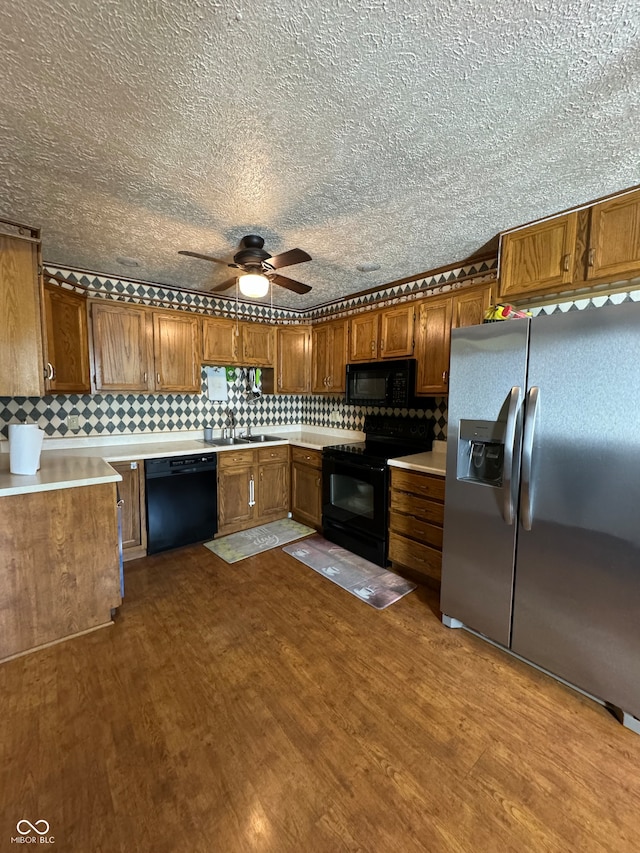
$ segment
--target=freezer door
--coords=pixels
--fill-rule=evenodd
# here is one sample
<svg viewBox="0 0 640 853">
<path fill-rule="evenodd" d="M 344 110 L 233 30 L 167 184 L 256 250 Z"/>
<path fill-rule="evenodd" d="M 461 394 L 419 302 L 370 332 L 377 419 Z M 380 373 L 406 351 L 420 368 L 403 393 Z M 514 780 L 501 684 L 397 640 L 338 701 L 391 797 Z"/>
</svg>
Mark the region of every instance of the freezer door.
<svg viewBox="0 0 640 853">
<path fill-rule="evenodd" d="M 523 450 L 521 516 L 516 563 L 512 650 L 590 693 L 640 717 L 640 304 L 627 303 L 623 305 L 536 318 L 531 321 L 528 398 Z"/>
<path fill-rule="evenodd" d="M 515 320 L 458 329 L 452 332 L 448 421 L 448 440 L 441 597 L 442 612 L 504 645 L 508 645 L 510 636 L 518 480 L 521 436 L 519 427 L 526 380 L 528 320 Z"/>
</svg>

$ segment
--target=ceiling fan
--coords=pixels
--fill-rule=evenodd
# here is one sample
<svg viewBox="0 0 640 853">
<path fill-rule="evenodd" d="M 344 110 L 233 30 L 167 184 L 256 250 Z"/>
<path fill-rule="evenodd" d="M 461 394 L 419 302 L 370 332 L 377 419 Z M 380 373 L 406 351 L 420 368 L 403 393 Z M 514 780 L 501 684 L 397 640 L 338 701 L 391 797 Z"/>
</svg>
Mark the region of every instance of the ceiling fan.
<svg viewBox="0 0 640 853">
<path fill-rule="evenodd" d="M 240 249 L 233 257 L 233 262 L 205 254 L 184 250 L 179 251 L 180 254 L 221 264 L 241 270 L 244 274 L 234 276 L 222 283 L 211 288 L 211 292 L 221 292 L 235 286 L 238 277 L 240 290 L 244 295 L 256 298 L 266 295 L 270 281 L 271 282 L 296 293 L 303 294 L 311 290 L 310 286 L 281 275 L 275 271 L 280 268 L 312 260 L 309 254 L 298 248 L 273 256 L 264 250 L 264 239 L 257 235 L 245 235 L 240 242 Z"/>
</svg>

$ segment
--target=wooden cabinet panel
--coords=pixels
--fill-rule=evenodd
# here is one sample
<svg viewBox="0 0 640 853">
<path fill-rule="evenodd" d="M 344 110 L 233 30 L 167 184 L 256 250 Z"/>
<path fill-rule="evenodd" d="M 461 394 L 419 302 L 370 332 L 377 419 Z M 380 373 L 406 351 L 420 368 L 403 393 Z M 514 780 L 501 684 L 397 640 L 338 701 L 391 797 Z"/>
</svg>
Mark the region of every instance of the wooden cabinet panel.
<svg viewBox="0 0 640 853">
<path fill-rule="evenodd" d="M 244 366 L 274 367 L 274 327 L 266 324 L 256 323 L 241 323 L 240 328 L 240 346 L 239 363 Z"/>
<path fill-rule="evenodd" d="M 233 365 L 238 363 L 238 341 L 240 330 L 235 320 L 225 318 L 202 317 L 203 362 L 207 364 L 222 365 Z"/>
<path fill-rule="evenodd" d="M 252 465 L 255 460 L 255 454 L 253 449 L 232 449 L 219 453 L 217 465 L 218 469 L 231 468 L 241 465 Z"/>
<path fill-rule="evenodd" d="M 44 392 L 44 364 L 42 340 L 43 330 L 41 311 L 41 284 L 39 274 L 39 242 L 34 239 L 24 239 L 20 237 L 0 234 L 0 354 L 0 396 L 41 396 Z"/>
<path fill-rule="evenodd" d="M 591 222 L 587 270 L 587 279 L 616 278 L 631 278 L 640 274 L 640 189 L 625 195 L 595 204 L 591 210 Z"/>
<path fill-rule="evenodd" d="M 91 306 L 93 350 L 94 391 L 148 391 L 153 389 L 153 330 L 150 310 L 144 307 L 112 303 L 105 300 L 93 300 Z"/>
<path fill-rule="evenodd" d="M 182 391 L 200 393 L 202 388 L 200 364 L 200 320 L 198 316 L 185 313 L 170 311 L 165 312 L 153 311 L 155 390 L 164 391 Z"/>
<path fill-rule="evenodd" d="M 278 446 L 260 448 L 258 451 L 258 460 L 260 463 L 282 461 L 289 462 L 289 449 L 288 445 L 280 445 Z"/>
<path fill-rule="evenodd" d="M 442 556 L 440 550 L 406 538 L 391 531 L 389 538 L 389 559 L 393 562 L 411 568 L 414 573 L 418 573 L 438 583 L 441 579 L 441 568 Z"/>
<path fill-rule="evenodd" d="M 291 500 L 291 511 L 294 519 L 318 529 L 322 526 L 322 480 L 320 467 L 301 463 L 294 461 L 292 467 Z"/>
<path fill-rule="evenodd" d="M 110 462 L 113 468 L 121 474 L 123 480 L 117 484 L 119 498 L 123 501 L 121 512 L 123 557 L 125 561 L 144 556 L 146 552 L 147 537 L 146 531 L 145 492 L 144 469 L 143 463 L 139 461 Z"/>
<path fill-rule="evenodd" d="M 0 660 L 111 622 L 111 610 L 121 604 L 119 576 L 116 493 L 115 483 L 95 485 L 3 497 L 0 518 L 0 541 L 3 545 L 0 556 Z"/>
<path fill-rule="evenodd" d="M 91 389 L 88 341 L 87 312 L 87 301 L 86 296 L 63 288 L 47 284 L 44 288 L 44 307 L 46 330 L 47 361 L 49 368 L 46 383 L 47 391 L 55 393 L 89 393 Z"/>
<path fill-rule="evenodd" d="M 417 318 L 416 353 L 418 357 L 416 387 L 416 394 L 446 394 L 448 390 L 448 377 L 450 346 L 450 335 L 452 316 L 452 298 L 430 298 L 419 304 Z"/>
<path fill-rule="evenodd" d="M 442 551 L 443 530 L 442 526 L 431 524 L 421 519 L 411 515 L 404 515 L 391 511 L 389 521 L 390 529 L 399 535 L 418 540 Z"/>
<path fill-rule="evenodd" d="M 392 481 L 394 491 L 403 492 L 440 501 L 444 501 L 445 489 L 445 482 L 443 477 L 425 475 L 419 472 L 413 472 L 407 469 L 392 468 Z"/>
<path fill-rule="evenodd" d="M 500 251 L 499 288 L 500 296 L 523 296 L 570 286 L 574 277 L 576 257 L 577 213 L 573 212 L 501 235 Z"/>
<path fill-rule="evenodd" d="M 381 323 L 379 354 L 381 358 L 409 357 L 413 354 L 414 346 L 414 303 L 391 309 L 385 309 L 380 316 L 380 325 Z"/>
<path fill-rule="evenodd" d="M 414 493 L 408 493 L 397 490 L 403 487 L 396 485 L 398 481 L 394 479 L 394 487 L 391 493 L 390 509 L 397 514 L 402 514 L 434 524 L 443 524 L 444 508 L 444 504 L 436 502 L 437 498 L 429 499 L 419 496 Z"/>
<path fill-rule="evenodd" d="M 322 452 L 295 446 L 291 445 L 291 457 L 293 462 L 313 466 L 311 467 L 321 468 L 322 464 Z"/>
<path fill-rule="evenodd" d="M 349 322 L 349 362 L 365 361 L 373 361 L 377 359 L 379 335 L 379 312 L 368 312 L 361 315 L 353 316 Z"/>
<path fill-rule="evenodd" d="M 260 521 L 285 517 L 289 509 L 289 465 L 288 461 L 261 463 L 258 467 L 257 500 L 257 513 Z"/>
<path fill-rule="evenodd" d="M 345 319 L 321 324 L 312 327 L 312 392 L 319 394 L 344 392 L 346 385 L 345 369 L 347 361 L 348 323 Z"/>
<path fill-rule="evenodd" d="M 310 326 L 291 326 L 277 327 L 277 393 L 296 394 L 309 394 L 311 387 L 311 335 Z"/>
<path fill-rule="evenodd" d="M 231 532 L 252 526 L 255 513 L 250 497 L 251 493 L 251 481 L 255 491 L 255 478 L 253 465 L 238 465 L 233 467 L 224 467 L 218 469 L 218 535 Z"/>
<path fill-rule="evenodd" d="M 486 314 L 492 303 L 492 286 L 487 286 L 479 289 L 474 288 L 467 292 L 463 291 L 453 297 L 453 304 L 452 327 L 457 328 L 475 325 L 482 324 Z"/>
</svg>

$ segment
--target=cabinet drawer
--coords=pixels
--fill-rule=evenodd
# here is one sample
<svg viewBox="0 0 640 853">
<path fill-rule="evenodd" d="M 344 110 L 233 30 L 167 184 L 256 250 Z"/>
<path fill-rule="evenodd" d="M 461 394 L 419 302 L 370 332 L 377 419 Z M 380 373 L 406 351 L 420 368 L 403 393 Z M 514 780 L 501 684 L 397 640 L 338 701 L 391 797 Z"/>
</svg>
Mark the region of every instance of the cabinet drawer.
<svg viewBox="0 0 640 853">
<path fill-rule="evenodd" d="M 404 538 L 391 532 L 389 542 L 389 559 L 427 576 L 440 582 L 441 574 L 441 552 L 431 547 Z"/>
<path fill-rule="evenodd" d="M 427 544 L 440 550 L 442 549 L 443 532 L 442 527 L 428 523 L 408 515 L 402 515 L 392 511 L 390 514 L 390 530 L 400 535 L 416 540 L 420 543 Z"/>
<path fill-rule="evenodd" d="M 291 451 L 292 461 L 302 464 L 310 465 L 314 467 L 320 468 L 322 464 L 322 454 L 318 451 L 292 446 Z"/>
<path fill-rule="evenodd" d="M 439 524 L 443 524 L 444 504 L 435 501 L 397 490 L 396 488 L 392 488 L 391 495 L 391 510 L 405 514 L 419 520 Z"/>
<path fill-rule="evenodd" d="M 258 451 L 258 456 L 259 462 L 282 461 L 288 461 L 289 455 L 289 450 L 288 445 L 280 445 L 282 446 L 277 446 L 265 448 L 260 448 Z"/>
<path fill-rule="evenodd" d="M 226 468 L 239 465 L 251 464 L 256 461 L 253 450 L 249 449 L 236 450 L 220 451 L 218 458 L 218 468 Z"/>
<path fill-rule="evenodd" d="M 443 477 L 432 476 L 425 474 L 418 473 L 392 467 L 392 488 L 408 492 L 414 494 L 432 498 L 437 500 L 444 501 L 445 487 L 445 481 Z"/>
</svg>

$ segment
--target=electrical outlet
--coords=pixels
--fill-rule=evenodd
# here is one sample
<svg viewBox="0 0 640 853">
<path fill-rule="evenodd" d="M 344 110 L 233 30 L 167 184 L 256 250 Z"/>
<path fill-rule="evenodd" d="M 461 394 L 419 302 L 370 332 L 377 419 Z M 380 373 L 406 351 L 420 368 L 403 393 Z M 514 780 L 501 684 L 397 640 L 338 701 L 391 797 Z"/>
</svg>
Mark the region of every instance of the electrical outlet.
<svg viewBox="0 0 640 853">
<path fill-rule="evenodd" d="M 67 415 L 66 423 L 69 430 L 73 431 L 77 431 L 80 429 L 79 422 L 79 415 Z"/>
<path fill-rule="evenodd" d="M 340 423 L 342 419 L 341 414 L 339 409 L 335 409 L 330 412 L 329 417 L 329 422 L 335 424 Z"/>
</svg>

